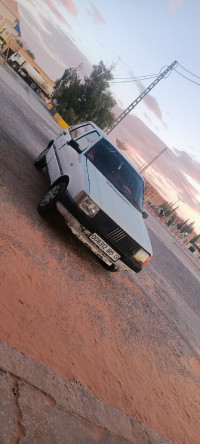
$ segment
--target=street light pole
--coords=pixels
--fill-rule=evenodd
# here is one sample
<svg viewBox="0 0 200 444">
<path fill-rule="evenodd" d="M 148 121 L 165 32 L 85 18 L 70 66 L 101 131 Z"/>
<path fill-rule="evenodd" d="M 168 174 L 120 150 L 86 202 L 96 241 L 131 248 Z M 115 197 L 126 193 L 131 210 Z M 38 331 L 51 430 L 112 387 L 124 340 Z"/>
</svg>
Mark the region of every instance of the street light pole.
<svg viewBox="0 0 200 444">
<path fill-rule="evenodd" d="M 182 197 L 178 196 L 178 200 L 176 201 L 172 204 L 171 205 L 172 208 L 173 206 L 174 205 L 182 199 L 180 198 Z"/>
<path fill-rule="evenodd" d="M 167 150 L 167 148 L 166 146 L 163 150 L 150 161 L 142 167 L 139 171 L 141 173 L 143 173 L 156 159 Z"/>
</svg>

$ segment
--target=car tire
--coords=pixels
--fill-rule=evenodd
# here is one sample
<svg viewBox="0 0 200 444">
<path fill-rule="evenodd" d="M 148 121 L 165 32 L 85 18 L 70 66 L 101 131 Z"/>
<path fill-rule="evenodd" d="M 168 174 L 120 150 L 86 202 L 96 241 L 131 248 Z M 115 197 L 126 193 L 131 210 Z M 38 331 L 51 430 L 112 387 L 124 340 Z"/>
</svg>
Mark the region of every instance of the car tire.
<svg viewBox="0 0 200 444">
<path fill-rule="evenodd" d="M 55 212 L 56 208 L 56 203 L 65 191 L 66 191 L 67 185 L 67 184 L 62 182 L 53 186 L 43 197 L 41 201 L 38 206 L 38 212 L 43 216 L 45 216 Z"/>
<path fill-rule="evenodd" d="M 13 69 L 17 69 L 18 67 L 18 63 L 16 62 L 12 62 L 12 65 L 11 65 Z"/>
<path fill-rule="evenodd" d="M 35 160 L 34 162 L 34 166 L 39 170 L 40 170 L 45 167 L 45 157 L 48 151 L 52 145 L 53 144 L 53 140 L 51 140 L 47 146 L 47 148 L 41 153 L 40 154 Z"/>
</svg>

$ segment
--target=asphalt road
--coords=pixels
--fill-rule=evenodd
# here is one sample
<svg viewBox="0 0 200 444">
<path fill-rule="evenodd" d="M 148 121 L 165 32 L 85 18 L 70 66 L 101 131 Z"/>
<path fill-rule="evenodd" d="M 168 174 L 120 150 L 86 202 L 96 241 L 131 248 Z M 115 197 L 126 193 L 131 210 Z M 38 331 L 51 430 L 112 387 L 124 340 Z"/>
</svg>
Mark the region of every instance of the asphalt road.
<svg viewBox="0 0 200 444">
<path fill-rule="evenodd" d="M 47 189 L 46 178 L 33 167 L 34 158 L 46 147 L 49 140 L 61 131 L 41 101 L 13 71 L 0 65 L 0 95 L 1 99 L 0 126 L 0 149 L 1 153 L 0 176 L 0 190 L 2 201 L 1 224 L 3 228 L 1 236 L 4 241 L 12 241 L 15 248 L 20 248 L 25 255 L 39 261 L 39 266 L 43 267 L 44 249 L 48 245 L 49 264 L 51 255 L 59 261 L 61 270 L 65 269 L 65 277 L 79 288 L 81 281 L 85 286 L 85 295 L 90 295 L 91 290 L 90 285 L 92 275 L 93 297 L 99 305 L 99 311 L 94 312 L 88 304 L 89 315 L 100 322 L 100 304 L 103 310 L 108 301 L 113 304 L 113 315 L 124 344 L 128 344 L 132 341 L 145 344 L 148 350 L 152 351 L 160 363 L 160 369 L 164 372 L 180 372 L 186 377 L 190 377 L 194 384 L 198 382 L 199 368 L 193 373 L 188 360 L 193 357 L 199 366 L 200 336 L 200 269 L 198 264 L 194 262 L 191 256 L 151 214 L 148 219 L 147 223 L 153 247 L 154 255 L 151 261 L 140 274 L 119 272 L 119 277 L 108 273 L 88 250 L 66 229 L 60 217 L 45 221 L 37 214 L 37 204 Z M 22 217 L 29 221 L 27 228 L 27 239 L 20 239 L 15 233 L 18 221 L 13 224 L 13 232 L 9 225 L 9 204 L 11 210 L 16 212 L 18 218 Z M 40 251 L 36 251 L 36 245 L 31 246 L 28 238 L 30 227 L 42 236 L 44 240 Z M 99 389 L 96 385 L 97 396 L 101 396 L 114 403 L 120 408 L 121 404 L 110 395 L 107 385 L 104 394 L 99 383 Z M 170 423 L 165 428 L 160 419 L 159 431 L 172 439 L 177 439 L 175 429 L 170 431 Z M 2 339 L 20 349 L 20 342 L 15 344 L 14 339 L 15 331 L 13 330 L 7 340 L 5 331 Z M 144 417 L 138 413 L 138 417 L 156 429 L 156 418 Z M 174 363 L 172 356 L 180 360 L 181 364 Z M 191 399 L 191 412 L 196 405 Z M 105 336 L 107 325 L 100 333 Z M 132 414 L 140 411 L 133 407 Z M 95 391 L 91 381 L 90 390 Z M 128 409 L 129 403 L 122 404 Z M 56 313 L 57 318 L 59 323 L 59 314 Z M 20 351 L 28 351 L 22 347 Z M 95 293 L 95 287 L 100 293 Z M 37 352 L 32 356 L 37 358 Z M 103 314 L 101 319 L 104 326 Z"/>
</svg>

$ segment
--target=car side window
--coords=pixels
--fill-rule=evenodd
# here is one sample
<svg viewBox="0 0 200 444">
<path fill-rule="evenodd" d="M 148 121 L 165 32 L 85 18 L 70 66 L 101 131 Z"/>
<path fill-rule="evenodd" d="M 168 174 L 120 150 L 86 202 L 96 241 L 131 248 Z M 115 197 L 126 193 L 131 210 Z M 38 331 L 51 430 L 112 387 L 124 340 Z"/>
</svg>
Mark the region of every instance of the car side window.
<svg viewBox="0 0 200 444">
<path fill-rule="evenodd" d="M 76 140 L 78 138 L 86 134 L 87 133 L 94 131 L 94 127 L 90 124 L 87 124 L 77 127 L 71 129 L 70 132 L 71 137 Z"/>
<path fill-rule="evenodd" d="M 99 134 L 95 131 L 91 133 L 90 133 L 79 138 L 77 138 L 75 139 L 79 146 L 79 149 L 82 151 L 89 147 L 96 142 L 99 138 Z"/>
</svg>

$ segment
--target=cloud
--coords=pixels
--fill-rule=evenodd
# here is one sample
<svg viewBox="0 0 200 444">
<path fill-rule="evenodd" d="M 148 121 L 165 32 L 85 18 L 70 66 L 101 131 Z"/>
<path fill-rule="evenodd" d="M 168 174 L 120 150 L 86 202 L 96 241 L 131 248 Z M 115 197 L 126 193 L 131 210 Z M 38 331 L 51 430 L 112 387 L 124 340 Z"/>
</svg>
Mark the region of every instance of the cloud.
<svg viewBox="0 0 200 444">
<path fill-rule="evenodd" d="M 187 153 L 188 152 L 177 150 L 175 147 L 174 151 L 175 155 L 175 162 L 178 162 L 179 168 L 185 173 L 198 183 L 200 183 L 200 162 L 198 162 L 191 156 Z"/>
<path fill-rule="evenodd" d="M 200 163 L 196 162 L 196 160 L 189 156 L 185 151 L 181 151 L 175 150 L 175 152 L 169 149 L 166 156 L 164 156 L 156 161 L 156 165 L 153 167 L 161 172 L 161 174 L 166 176 L 173 184 L 175 190 L 181 198 L 182 203 L 183 203 L 194 212 L 199 213 L 199 200 L 200 178 Z M 162 192 L 165 192 L 164 188 Z"/>
<path fill-rule="evenodd" d="M 38 3 L 34 0 L 34 3 L 31 8 L 31 0 L 30 1 L 29 6 L 20 1 L 19 13 L 20 11 L 20 21 L 22 34 L 22 38 L 27 42 L 27 46 L 33 49 L 34 54 L 36 57 L 36 63 L 54 80 L 58 79 L 62 75 L 65 68 L 72 67 L 76 67 L 82 63 L 84 67 L 84 71 L 86 75 L 90 75 L 92 69 L 90 64 L 86 57 L 80 52 L 66 32 L 66 26 L 61 23 L 60 24 L 49 8 L 47 2 Z"/>
<path fill-rule="evenodd" d="M 49 27 L 44 25 L 43 17 L 43 13 L 42 10 L 39 12 L 36 6 L 30 2 L 29 4 L 25 3 L 24 4 L 22 0 L 18 0 L 19 10 L 20 16 L 20 20 L 22 19 L 26 22 L 28 23 L 28 17 L 30 17 L 37 23 L 37 27 L 44 31 L 46 32 L 44 33 L 50 34 L 50 32 Z M 26 13 L 25 11 L 26 9 Z"/>
<path fill-rule="evenodd" d="M 104 25 L 105 21 L 99 10 L 91 3 L 90 2 L 91 8 L 91 9 L 86 8 L 86 10 L 89 16 L 93 19 L 94 23 L 103 23 Z"/>
<path fill-rule="evenodd" d="M 144 113 L 144 116 L 146 120 L 150 123 L 152 123 L 150 118 L 147 113 Z"/>
<path fill-rule="evenodd" d="M 185 217 L 195 221 L 196 226 L 199 226 L 199 221 L 200 211 L 199 207 L 200 195 L 200 162 L 197 162 L 195 158 L 188 154 L 187 152 L 168 148 L 168 150 L 158 157 L 145 172 L 144 175 L 160 193 L 163 196 L 169 201 L 173 202 L 177 200 L 177 194 L 181 197 L 181 201 L 178 203 L 180 207 L 180 212 L 183 211 Z M 110 135 L 111 138 L 116 137 L 120 140 L 128 140 L 127 147 L 127 153 L 138 170 L 145 164 L 155 158 L 159 152 L 161 152 L 165 146 L 161 139 L 154 133 L 135 115 L 130 114 L 126 116 L 126 120 L 116 127 Z M 117 113 L 120 114 L 120 109 Z"/>
<path fill-rule="evenodd" d="M 68 26 L 69 26 L 67 22 L 63 16 L 58 10 L 53 1 L 54 0 L 46 0 L 47 3 L 51 11 L 56 17 L 57 19 L 63 23 L 64 23 Z"/>
<path fill-rule="evenodd" d="M 153 112 L 160 121 L 162 121 L 162 113 L 160 109 L 159 105 L 157 101 L 154 97 L 149 94 L 147 94 L 143 99 L 144 102 L 151 112 Z M 142 82 L 140 81 L 139 80 L 136 84 L 140 92 L 141 93 L 146 89 Z"/>
<path fill-rule="evenodd" d="M 200 202 L 200 182 L 198 183 L 189 176 L 185 174 L 185 175 L 187 182 L 193 186 L 191 188 L 190 186 L 190 191 L 193 197 L 192 199 L 194 204 L 197 203 L 199 204 Z M 200 206 L 199 209 L 200 211 Z"/>
<path fill-rule="evenodd" d="M 73 0 L 60 0 L 60 3 L 62 3 L 62 5 L 66 8 L 69 13 L 75 16 L 77 16 L 77 11 L 75 6 L 73 2 L 71 1 Z"/>
<path fill-rule="evenodd" d="M 45 30 L 48 34 L 53 22 L 58 25 L 59 22 L 59 28 L 61 23 L 68 26 L 69 29 L 70 27 L 63 15 L 59 11 L 56 6 L 53 0 L 45 0 L 44 2 L 40 2 L 37 0 L 34 1 L 30 0 L 27 3 L 22 0 L 18 0 L 20 16 L 21 18 L 22 14 L 24 19 L 25 19 L 25 15 L 30 17 L 31 14 L 33 18 L 37 22 L 38 28 Z M 23 9 L 26 9 L 26 14 L 23 14 Z M 47 26 L 44 25 L 44 22 L 46 22 Z M 49 19 L 47 22 L 47 18 Z"/>
<path fill-rule="evenodd" d="M 169 3 L 169 9 L 172 14 L 176 12 L 175 11 L 181 7 L 184 1 L 185 0 L 170 0 Z"/>
<path fill-rule="evenodd" d="M 48 59 L 48 57 L 52 57 L 50 58 L 53 59 L 54 63 L 56 62 L 62 69 L 63 70 L 65 69 L 65 65 L 62 60 L 58 55 L 56 51 L 51 50 L 51 45 L 47 44 L 46 44 L 41 32 L 42 32 L 43 28 L 39 28 L 34 25 L 32 21 L 31 23 L 27 18 L 24 21 L 24 17 L 22 13 L 21 16 L 23 19 L 22 29 L 24 30 L 24 29 L 26 25 L 26 36 L 29 37 L 28 30 L 27 32 L 28 28 L 30 30 L 32 45 L 33 43 L 33 51 L 38 57 L 38 47 L 40 47 L 40 53 L 44 50 L 43 60 Z M 48 41 L 50 42 L 53 37 L 51 33 L 49 33 L 49 36 Z"/>
<path fill-rule="evenodd" d="M 149 95 L 148 95 L 143 99 L 147 107 L 155 114 L 158 119 L 162 121 L 162 113 L 159 106 L 157 101 L 153 96 Z"/>
<path fill-rule="evenodd" d="M 169 128 L 166 122 L 163 122 L 163 127 L 167 130 L 169 130 Z"/>
</svg>

